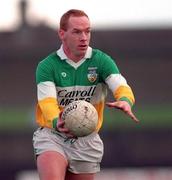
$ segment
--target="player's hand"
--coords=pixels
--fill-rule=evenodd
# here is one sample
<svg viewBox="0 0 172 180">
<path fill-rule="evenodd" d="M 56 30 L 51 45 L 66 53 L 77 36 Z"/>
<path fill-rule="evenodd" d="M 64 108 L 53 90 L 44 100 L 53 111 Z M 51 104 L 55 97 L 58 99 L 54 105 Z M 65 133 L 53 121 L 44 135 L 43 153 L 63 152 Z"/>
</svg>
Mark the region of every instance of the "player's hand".
<svg viewBox="0 0 172 180">
<path fill-rule="evenodd" d="M 132 118 L 133 121 L 137 123 L 139 122 L 139 121 L 133 113 L 130 106 L 128 102 L 124 101 L 117 101 L 115 102 L 107 102 L 106 104 L 107 106 L 116 108 L 121 110 L 127 114 L 130 118 Z"/>
<path fill-rule="evenodd" d="M 70 138 L 76 138 L 69 130 L 68 128 L 64 127 L 65 123 L 62 119 L 61 117 L 62 113 L 62 111 L 59 115 L 59 117 L 57 123 L 57 131 L 62 132 L 60 133 L 65 133 L 66 136 Z"/>
</svg>

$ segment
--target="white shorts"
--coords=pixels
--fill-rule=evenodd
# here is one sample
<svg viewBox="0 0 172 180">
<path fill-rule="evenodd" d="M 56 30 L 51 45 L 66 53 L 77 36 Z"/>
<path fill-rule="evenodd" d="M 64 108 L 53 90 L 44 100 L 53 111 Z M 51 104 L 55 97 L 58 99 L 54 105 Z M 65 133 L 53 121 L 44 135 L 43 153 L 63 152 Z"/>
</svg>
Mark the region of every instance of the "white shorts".
<svg viewBox="0 0 172 180">
<path fill-rule="evenodd" d="M 104 146 L 103 148 L 103 143 L 98 134 L 98 133 L 95 132 L 85 137 L 80 137 L 77 139 L 71 139 L 67 138 L 64 134 L 58 132 L 52 129 L 46 128 L 38 128 L 38 130 L 34 132 L 33 139 L 33 145 L 35 153 L 36 157 L 37 156 L 42 153 L 48 151 L 55 151 L 63 155 L 68 162 L 68 170 L 74 173 L 95 173 L 99 171 L 100 171 L 100 163 L 102 159 Z"/>
</svg>

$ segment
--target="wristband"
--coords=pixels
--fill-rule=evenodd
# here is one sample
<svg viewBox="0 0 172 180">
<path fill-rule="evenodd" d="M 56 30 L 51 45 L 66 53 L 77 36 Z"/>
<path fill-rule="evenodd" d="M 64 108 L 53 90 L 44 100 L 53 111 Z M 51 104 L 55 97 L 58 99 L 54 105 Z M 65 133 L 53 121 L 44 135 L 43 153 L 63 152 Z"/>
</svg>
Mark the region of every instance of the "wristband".
<svg viewBox="0 0 172 180">
<path fill-rule="evenodd" d="M 123 97 L 118 100 L 123 101 L 125 101 L 129 103 L 130 107 L 134 106 L 133 105 L 131 101 L 126 97 Z"/>
</svg>

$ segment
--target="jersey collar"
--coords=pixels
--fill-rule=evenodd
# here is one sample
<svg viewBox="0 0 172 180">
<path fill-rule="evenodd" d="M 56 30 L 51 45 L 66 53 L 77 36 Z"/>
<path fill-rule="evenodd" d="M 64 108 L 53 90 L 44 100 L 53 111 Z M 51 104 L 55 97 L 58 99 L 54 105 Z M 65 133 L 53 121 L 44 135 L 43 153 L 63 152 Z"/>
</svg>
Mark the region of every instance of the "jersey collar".
<svg viewBox="0 0 172 180">
<path fill-rule="evenodd" d="M 61 59 L 62 60 L 66 60 L 64 59 L 69 60 L 70 60 L 66 55 L 63 49 L 63 45 L 61 45 L 61 46 L 56 52 L 56 53 Z M 84 59 L 91 58 L 92 52 L 92 48 L 89 46 L 87 49 L 86 53 L 83 59 L 82 60 Z"/>
</svg>

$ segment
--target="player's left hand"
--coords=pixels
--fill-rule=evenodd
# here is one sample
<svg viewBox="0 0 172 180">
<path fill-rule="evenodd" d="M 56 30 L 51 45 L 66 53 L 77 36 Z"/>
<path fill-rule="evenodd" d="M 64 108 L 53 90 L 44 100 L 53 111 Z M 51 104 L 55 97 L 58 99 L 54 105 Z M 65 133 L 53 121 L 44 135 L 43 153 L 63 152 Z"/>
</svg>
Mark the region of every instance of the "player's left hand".
<svg viewBox="0 0 172 180">
<path fill-rule="evenodd" d="M 134 122 L 138 123 L 139 121 L 133 113 L 131 109 L 131 107 L 128 102 L 124 101 L 117 101 L 115 102 L 107 102 L 106 104 L 107 106 L 116 108 L 121 110 L 126 113 L 129 117 L 133 119 Z"/>
</svg>

